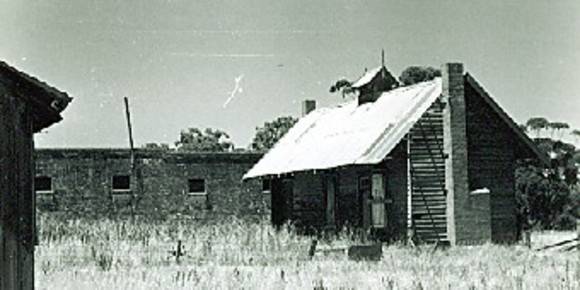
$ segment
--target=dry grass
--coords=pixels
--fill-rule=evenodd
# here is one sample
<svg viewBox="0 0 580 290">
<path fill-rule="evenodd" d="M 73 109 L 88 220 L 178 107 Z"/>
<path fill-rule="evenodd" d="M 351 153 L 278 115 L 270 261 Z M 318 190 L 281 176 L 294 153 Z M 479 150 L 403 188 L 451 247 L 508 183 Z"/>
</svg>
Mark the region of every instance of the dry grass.
<svg viewBox="0 0 580 290">
<path fill-rule="evenodd" d="M 58 221 L 44 217 L 40 219 L 41 239 L 36 251 L 36 284 L 38 289 L 336 289 L 580 289 L 578 260 L 578 253 L 553 250 L 537 252 L 518 245 L 512 246 L 487 245 L 458 247 L 432 252 L 429 245 L 416 250 L 399 245 L 385 247 L 381 262 L 356 262 L 347 260 L 344 255 L 317 256 L 311 261 L 307 256 L 310 239 L 296 234 L 290 227 L 276 232 L 265 222 L 249 223 L 236 220 L 228 220 L 214 225 L 183 221 L 159 223 L 99 221 Z M 574 233 L 561 233 L 548 232 L 534 234 L 533 241 L 535 247 L 572 237 Z M 178 263 L 170 252 L 178 240 L 183 240 L 186 255 Z M 351 234 L 344 233 L 327 243 L 334 245 L 347 245 L 353 243 Z"/>
</svg>

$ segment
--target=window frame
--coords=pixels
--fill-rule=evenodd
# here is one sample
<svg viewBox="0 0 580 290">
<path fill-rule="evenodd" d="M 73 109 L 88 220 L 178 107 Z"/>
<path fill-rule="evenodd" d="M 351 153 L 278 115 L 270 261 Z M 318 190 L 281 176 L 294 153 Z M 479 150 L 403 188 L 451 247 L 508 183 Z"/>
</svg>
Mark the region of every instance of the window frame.
<svg viewBox="0 0 580 290">
<path fill-rule="evenodd" d="M 191 196 L 207 196 L 208 194 L 206 178 L 188 178 L 187 182 L 188 188 L 187 194 Z M 199 181 L 203 182 L 203 191 L 192 191 L 192 182 L 194 181 Z"/>
<path fill-rule="evenodd" d="M 130 192 L 132 191 L 131 184 L 131 175 L 113 175 L 111 178 L 111 188 L 112 192 L 117 193 L 125 193 Z M 117 178 L 121 178 L 124 177 L 128 178 L 128 188 L 115 188 L 115 179 Z"/>
<path fill-rule="evenodd" d="M 42 175 L 40 176 L 35 176 L 34 179 L 34 193 L 37 194 L 50 194 L 54 193 L 53 177 Z M 48 179 L 50 182 L 50 189 L 48 190 L 37 190 L 36 188 L 37 182 L 35 181 L 39 178 L 48 178 Z"/>
<path fill-rule="evenodd" d="M 271 194 L 272 192 L 272 179 L 262 179 L 261 181 L 262 193 L 265 194 Z M 268 185 L 266 189 L 265 190 L 265 186 L 266 182 Z"/>
</svg>

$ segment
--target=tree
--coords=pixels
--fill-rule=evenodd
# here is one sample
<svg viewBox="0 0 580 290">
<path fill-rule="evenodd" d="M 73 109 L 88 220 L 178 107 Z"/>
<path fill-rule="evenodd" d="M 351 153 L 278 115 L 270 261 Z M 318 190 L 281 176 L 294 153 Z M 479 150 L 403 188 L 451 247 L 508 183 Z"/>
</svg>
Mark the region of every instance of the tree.
<svg viewBox="0 0 580 290">
<path fill-rule="evenodd" d="M 145 143 L 142 148 L 152 150 L 171 150 L 169 146 L 169 144 L 163 143 Z"/>
<path fill-rule="evenodd" d="M 575 209 L 579 204 L 580 196 L 577 177 L 578 169 L 575 164 L 577 150 L 574 145 L 549 138 L 542 138 L 534 140 L 540 150 L 547 153 L 551 153 L 551 168 L 542 168 L 529 163 L 519 163 L 515 172 L 516 180 L 516 195 L 518 203 L 519 220 L 530 226 L 542 229 L 568 229 L 575 224 Z"/>
<path fill-rule="evenodd" d="M 549 123 L 547 119 L 542 117 L 533 117 L 535 118 L 531 118 L 526 122 L 526 126 L 531 130 L 536 132 L 536 137 L 539 138 L 541 130 L 545 129 L 547 128 Z"/>
<path fill-rule="evenodd" d="M 405 86 L 415 84 L 421 82 L 428 81 L 441 76 L 441 71 L 432 67 L 414 66 L 410 66 L 405 69 L 401 74 L 399 81 Z"/>
<path fill-rule="evenodd" d="M 229 135 L 223 131 L 214 129 L 206 128 L 203 132 L 197 128 L 189 128 L 189 129 L 181 131 L 179 140 L 175 142 L 176 148 L 179 151 L 215 152 L 222 152 L 231 151 L 234 147 L 232 142 L 229 139 Z"/>
<path fill-rule="evenodd" d="M 351 82 L 346 79 L 342 78 L 335 82 L 335 84 L 330 87 L 329 91 L 330 93 L 341 92 L 343 98 L 345 98 L 345 96 L 349 94 L 354 93 L 354 89 L 350 86 L 352 86 L 352 82 Z"/>
<path fill-rule="evenodd" d="M 579 194 L 575 187 L 571 187 L 554 174 L 546 175 L 543 169 L 530 165 L 524 165 L 518 167 L 516 171 L 516 197 L 518 204 L 518 211 L 519 219 L 530 227 L 545 229 L 569 229 L 573 227 L 575 223 L 575 218 L 574 205 L 578 203 Z"/>
<path fill-rule="evenodd" d="M 275 120 L 271 122 L 265 122 L 263 127 L 256 127 L 256 133 L 250 146 L 252 150 L 259 151 L 266 151 L 273 147 L 274 144 L 298 121 L 296 118 L 289 116 L 280 117 Z"/>
<path fill-rule="evenodd" d="M 559 137 L 560 139 L 562 138 L 562 134 L 561 130 L 569 129 L 570 128 L 569 124 L 568 124 L 564 122 L 548 122 L 547 127 L 548 128 L 552 130 L 551 135 L 553 138 L 554 133 L 559 133 Z"/>
<path fill-rule="evenodd" d="M 580 136 L 580 130 L 576 129 L 572 130 L 570 133 L 575 139 L 577 144 L 579 142 Z"/>
</svg>

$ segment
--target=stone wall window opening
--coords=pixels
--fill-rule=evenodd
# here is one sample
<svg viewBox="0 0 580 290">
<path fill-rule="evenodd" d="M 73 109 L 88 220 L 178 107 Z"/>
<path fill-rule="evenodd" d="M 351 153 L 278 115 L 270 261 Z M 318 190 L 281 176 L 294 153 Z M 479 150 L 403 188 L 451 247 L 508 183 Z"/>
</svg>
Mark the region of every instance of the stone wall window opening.
<svg viewBox="0 0 580 290">
<path fill-rule="evenodd" d="M 52 178 L 47 176 L 36 176 L 34 180 L 34 188 L 36 193 L 44 194 L 49 193 L 53 193 L 53 191 Z"/>
<path fill-rule="evenodd" d="M 271 192 L 271 179 L 262 179 L 262 193 L 266 194 L 270 194 Z"/>
<path fill-rule="evenodd" d="M 206 179 L 198 178 L 190 178 L 192 179 L 188 179 L 188 194 L 191 195 L 207 195 L 205 180 Z"/>
<path fill-rule="evenodd" d="M 130 177 L 129 175 L 114 175 L 112 178 L 112 190 L 115 192 L 126 192 L 131 190 Z"/>
</svg>

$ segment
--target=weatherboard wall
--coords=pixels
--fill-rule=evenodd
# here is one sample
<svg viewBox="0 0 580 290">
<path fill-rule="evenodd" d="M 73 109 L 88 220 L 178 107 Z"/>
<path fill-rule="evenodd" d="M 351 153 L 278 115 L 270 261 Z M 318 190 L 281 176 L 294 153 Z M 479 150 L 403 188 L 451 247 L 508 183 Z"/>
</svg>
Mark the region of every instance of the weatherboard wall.
<svg viewBox="0 0 580 290">
<path fill-rule="evenodd" d="M 446 193 L 445 164 L 446 154 L 443 147 L 443 112 L 445 104 L 438 100 L 427 110 L 412 128 L 408 135 L 409 140 L 409 157 L 411 193 L 411 221 L 416 239 L 425 242 L 435 242 L 439 240 L 447 240 Z"/>
<path fill-rule="evenodd" d="M 468 83 L 465 88 L 468 147 L 469 178 L 470 192 L 469 197 L 470 203 L 466 205 L 480 211 L 480 215 L 474 216 L 485 223 L 491 218 L 491 237 L 494 242 L 514 242 L 518 237 L 518 231 L 516 214 L 515 179 L 516 149 L 518 145 L 511 130 Z M 484 188 L 489 190 L 489 194 L 478 194 L 473 192 Z M 485 207 L 486 201 L 489 205 Z"/>
</svg>

